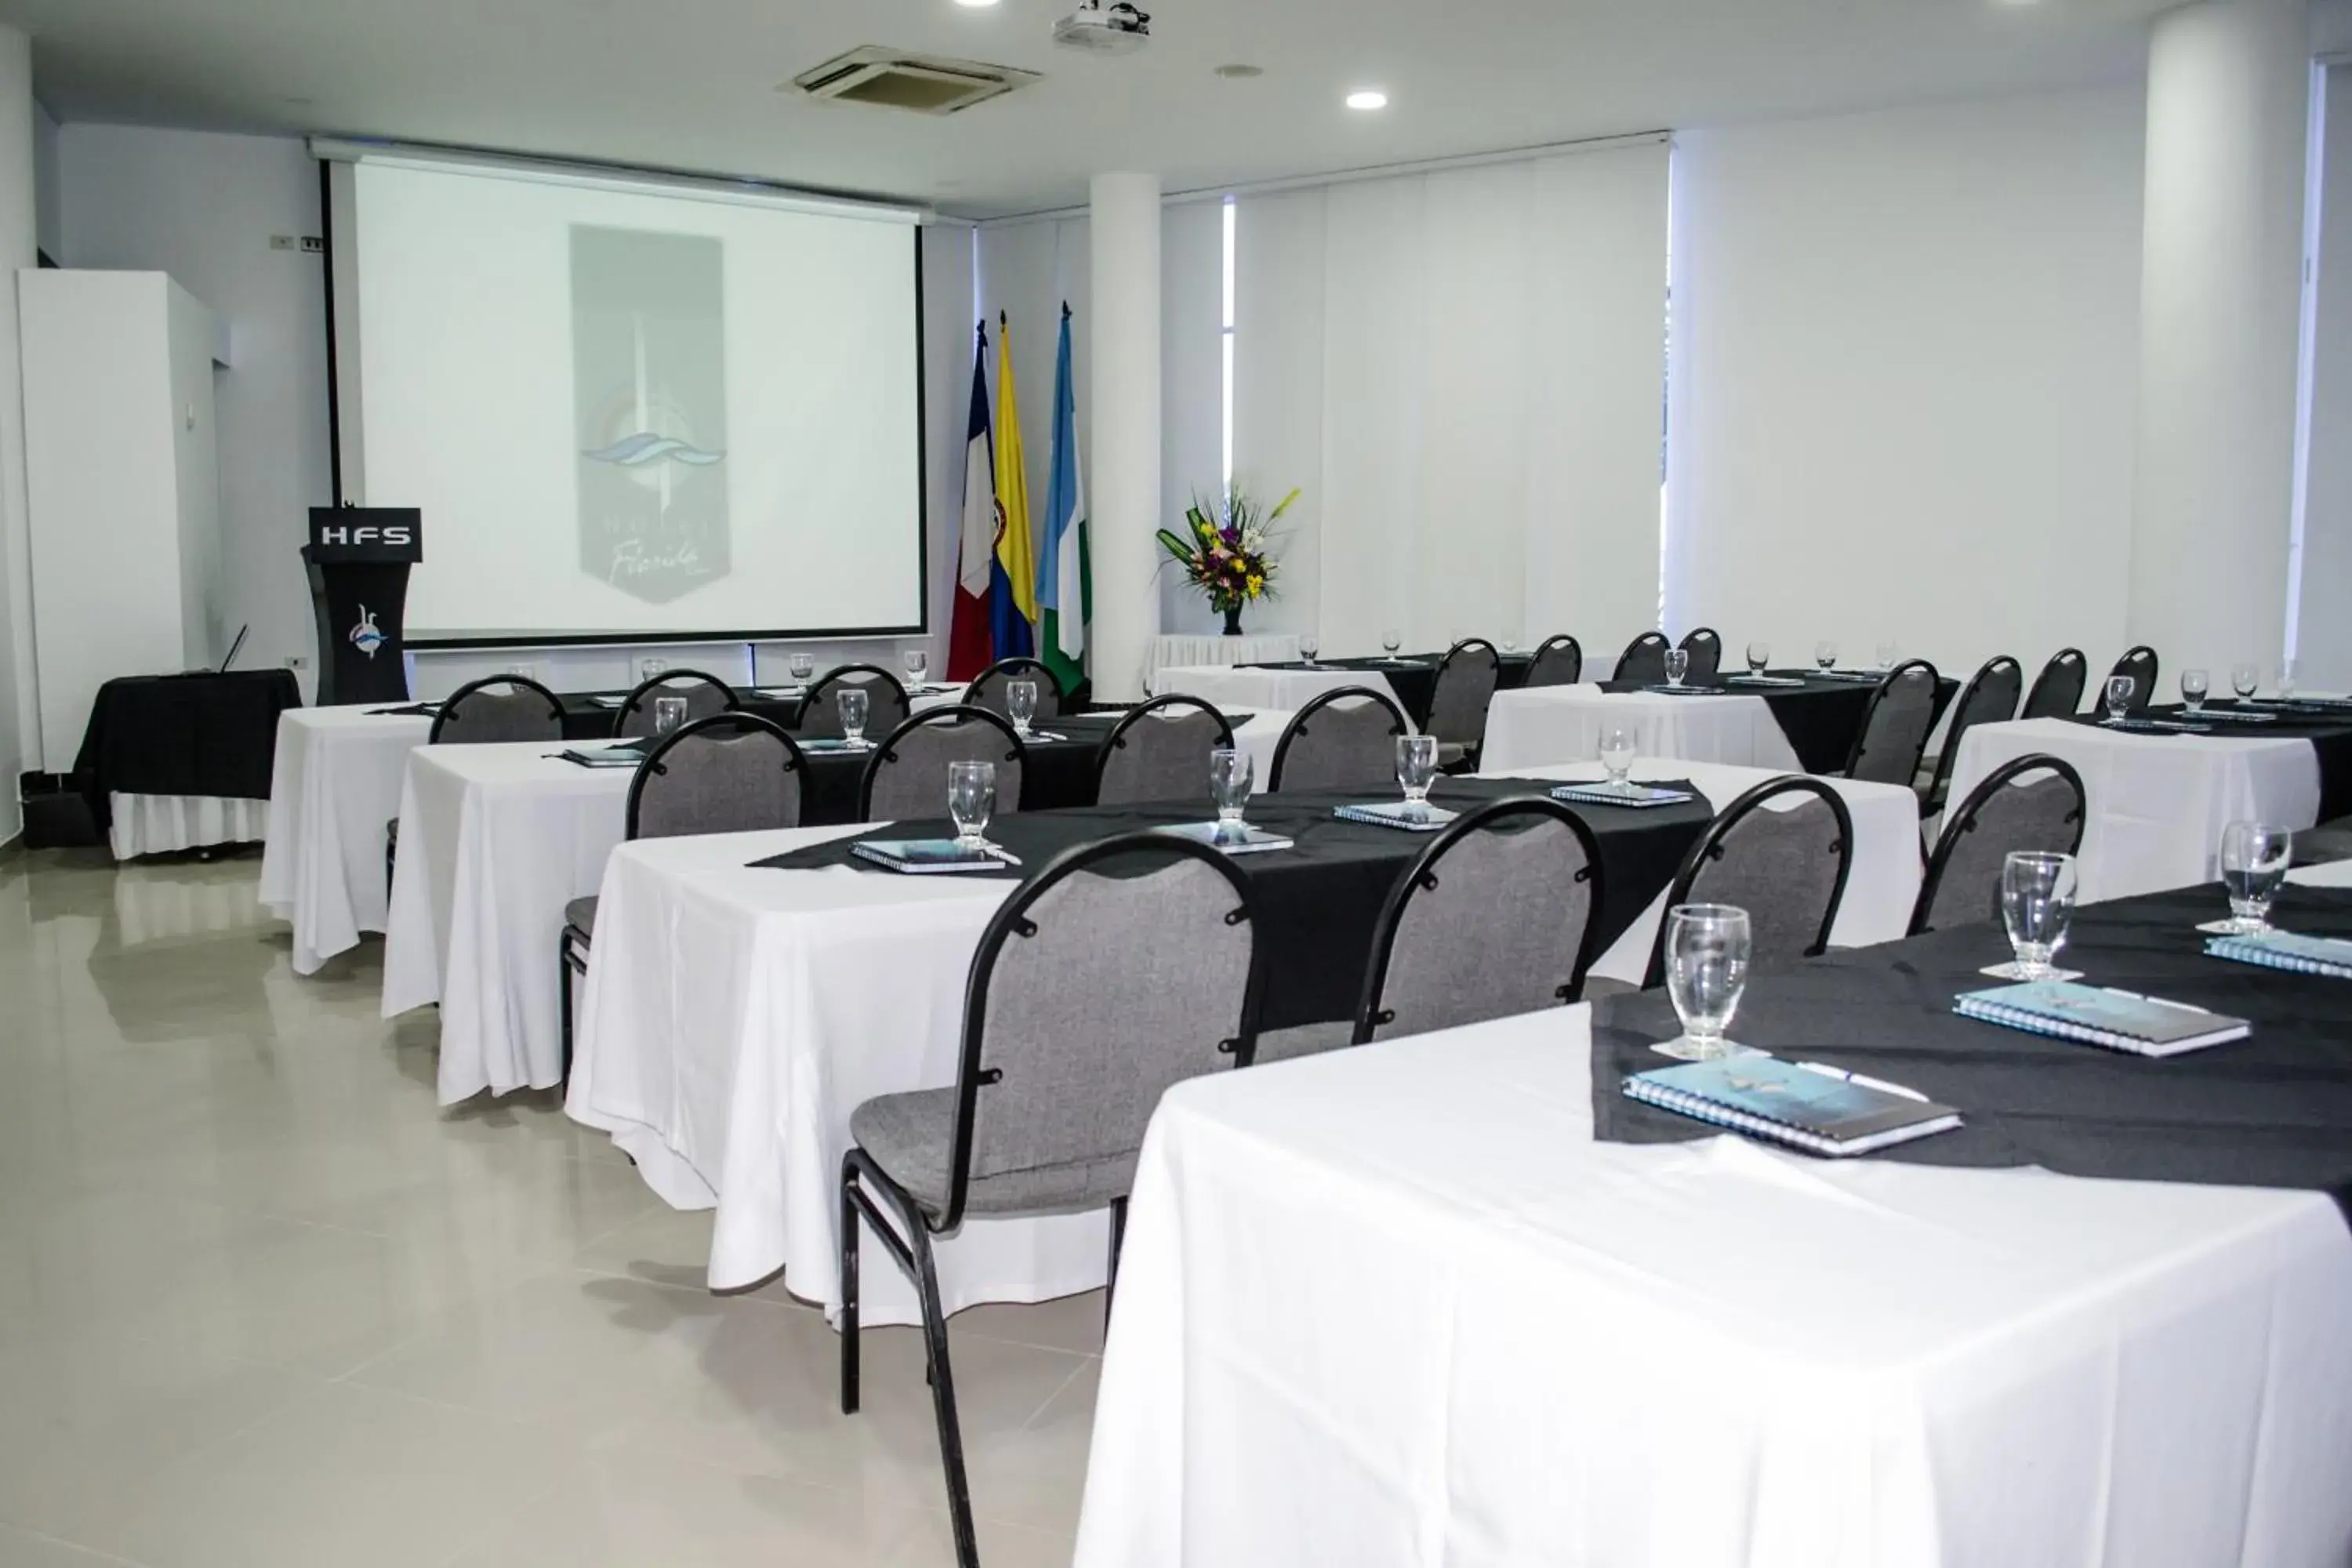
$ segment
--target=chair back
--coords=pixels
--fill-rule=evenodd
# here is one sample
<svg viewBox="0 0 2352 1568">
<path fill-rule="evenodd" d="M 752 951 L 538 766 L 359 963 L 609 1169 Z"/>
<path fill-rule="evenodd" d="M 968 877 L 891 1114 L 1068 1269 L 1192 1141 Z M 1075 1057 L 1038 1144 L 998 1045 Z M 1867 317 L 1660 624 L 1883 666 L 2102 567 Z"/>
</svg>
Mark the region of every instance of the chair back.
<svg viewBox="0 0 2352 1568">
<path fill-rule="evenodd" d="M 860 785 L 859 821 L 935 820 L 948 816 L 948 763 L 959 761 L 985 761 L 996 763 L 996 816 L 1011 815 L 1019 809 L 1023 781 L 1023 745 L 1008 723 L 991 711 L 965 705 L 931 710 L 904 722 L 889 734 L 868 761 Z"/>
<path fill-rule="evenodd" d="M 1714 628 L 1702 626 L 1687 633 L 1679 646 L 1688 656 L 1686 679 L 1711 679 L 1719 673 L 1724 646 L 1720 635 Z"/>
<path fill-rule="evenodd" d="M 1171 1085 L 1253 1059 L 1263 962 L 1251 889 L 1229 859 L 1201 845 L 1160 835 L 1130 834 L 1079 847 L 1057 857 L 1008 898 L 985 928 L 969 973 L 949 1172 L 950 1199 L 937 1229 L 958 1225 L 974 1178 L 1016 1188 L 1028 1177 L 1077 1209 L 1125 1195 L 1150 1117 Z"/>
<path fill-rule="evenodd" d="M 1199 698 L 1171 694 L 1130 709 L 1111 730 L 1097 753 L 1096 804 L 1107 805 L 1145 802 L 1204 799 L 1210 792 L 1209 766 L 1212 751 L 1234 744 L 1231 725 L 1217 709 Z"/>
<path fill-rule="evenodd" d="M 1580 645 L 1573 636 L 1562 634 L 1547 639 L 1535 650 L 1522 685 L 1528 688 L 1576 684 L 1581 680 L 1583 658 Z"/>
<path fill-rule="evenodd" d="M 1884 679 L 1871 695 L 1845 770 L 1848 778 L 1913 787 L 1937 714 L 1940 679 L 1934 666 L 1922 658 L 1901 663 Z"/>
<path fill-rule="evenodd" d="M 615 738 L 646 737 L 656 733 L 655 699 L 658 696 L 683 697 L 687 703 L 687 722 L 691 722 L 739 709 L 740 696 L 727 683 L 701 671 L 677 668 L 646 679 L 631 691 L 617 712 L 613 731 Z"/>
<path fill-rule="evenodd" d="M 2023 686 L 2021 667 L 2016 659 L 2005 655 L 1993 658 L 1981 666 L 1958 699 L 1937 762 L 1929 798 L 1939 801 L 1947 791 L 1961 742 L 1968 730 L 1980 723 L 2006 722 L 2016 717 Z"/>
<path fill-rule="evenodd" d="M 635 772 L 627 800 L 625 831 L 629 839 L 756 831 L 799 826 L 805 774 L 803 758 L 796 743 L 780 725 L 753 714 L 728 710 L 688 723 L 656 744 Z"/>
<path fill-rule="evenodd" d="M 1612 677 L 1614 681 L 1637 681 L 1652 684 L 1663 683 L 1666 679 L 1664 657 L 1670 645 L 1663 633 L 1653 630 L 1643 634 L 1629 644 L 1618 660 Z"/>
<path fill-rule="evenodd" d="M 2126 710 L 2132 713 L 2141 712 L 2148 707 L 2155 694 L 2158 672 L 2158 658 L 2152 647 L 2142 644 L 2127 651 L 2116 663 L 2109 677 L 2127 677 L 2134 682 L 2134 688 Z M 2095 706 L 2103 707 L 2106 699 L 2104 685 L 2101 690 L 2093 694 Z"/>
<path fill-rule="evenodd" d="M 1297 710 L 1276 744 L 1266 784 L 1268 791 L 1336 789 L 1383 789 L 1392 784 L 1396 775 L 1395 740 L 1412 731 L 1404 713 L 1386 693 L 1365 687 L 1348 687 L 1319 693 Z"/>
<path fill-rule="evenodd" d="M 1442 832 L 1390 894 L 1375 929 L 1371 957 L 1353 1036 L 1355 1042 L 1434 1031 L 1579 1001 L 1599 928 L 1594 919 L 1602 897 L 1602 867 L 1590 829 L 1558 801 L 1529 797 L 1497 801 L 1465 814 Z"/>
<path fill-rule="evenodd" d="M 832 669 L 811 688 L 797 711 L 793 729 L 802 738 L 839 738 L 845 735 L 838 709 L 841 692 L 854 689 L 866 692 L 868 699 L 868 714 L 862 734 L 868 740 L 889 734 L 908 720 L 911 704 L 898 679 L 888 671 L 872 664 L 853 663 Z"/>
<path fill-rule="evenodd" d="M 2068 647 L 2053 656 L 2039 674 L 2027 697 L 2021 716 L 2025 719 L 2071 717 L 2079 711 L 2087 675 L 2086 657 L 2077 648 Z"/>
<path fill-rule="evenodd" d="M 503 674 L 467 683 L 442 702 L 428 732 L 428 743 L 478 744 L 548 741 L 563 739 L 563 708 L 559 697 L 533 679 Z"/>
<path fill-rule="evenodd" d="M 962 704 L 984 709 L 1010 721 L 1011 717 L 1006 692 L 1011 684 L 1019 680 L 1032 680 L 1037 685 L 1037 705 L 1034 718 L 1041 722 L 1061 717 L 1065 696 L 1050 667 L 1033 658 L 1016 657 L 1000 660 L 987 668 L 969 684 L 961 699 Z"/>
<path fill-rule="evenodd" d="M 1475 637 L 1455 644 L 1443 658 L 1435 679 L 1426 731 L 1440 741 L 1475 750 L 1483 742 L 1488 708 L 1499 680 L 1499 655 L 1492 643 Z"/>
<path fill-rule="evenodd" d="M 2080 774 L 2063 760 L 2046 754 L 2030 754 L 2011 761 L 1987 776 L 1949 816 L 1930 858 L 1907 935 L 2000 918 L 2001 871 L 2009 853 L 2036 850 L 2072 854 L 2078 849 L 2086 822 L 2086 795 Z"/>
<path fill-rule="evenodd" d="M 1850 812 L 1832 786 L 1814 777 L 1787 775 L 1760 784 L 1736 799 L 1717 816 L 1688 852 L 1667 892 L 1665 909 L 1689 903 L 1727 904 L 1744 909 L 1749 914 L 1754 963 L 1791 962 L 1824 951 L 1843 898 L 1851 865 L 1853 836 Z M 1651 958 L 1647 985 L 1663 984 L 1666 926 L 1662 922 Z"/>
</svg>

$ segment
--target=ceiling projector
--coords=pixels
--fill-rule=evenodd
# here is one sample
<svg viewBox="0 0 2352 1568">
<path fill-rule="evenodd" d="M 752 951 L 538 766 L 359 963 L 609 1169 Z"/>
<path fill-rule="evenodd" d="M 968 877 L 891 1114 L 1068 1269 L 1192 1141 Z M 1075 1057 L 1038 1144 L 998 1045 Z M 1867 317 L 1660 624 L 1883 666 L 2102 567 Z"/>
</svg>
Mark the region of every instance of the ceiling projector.
<svg viewBox="0 0 2352 1568">
<path fill-rule="evenodd" d="M 1056 45 L 1097 54 L 1119 55 L 1140 49 L 1149 41 L 1150 17 L 1132 5 L 1121 2 L 1106 5 L 1098 0 L 1087 0 L 1076 12 L 1056 22 L 1052 35 Z"/>
</svg>

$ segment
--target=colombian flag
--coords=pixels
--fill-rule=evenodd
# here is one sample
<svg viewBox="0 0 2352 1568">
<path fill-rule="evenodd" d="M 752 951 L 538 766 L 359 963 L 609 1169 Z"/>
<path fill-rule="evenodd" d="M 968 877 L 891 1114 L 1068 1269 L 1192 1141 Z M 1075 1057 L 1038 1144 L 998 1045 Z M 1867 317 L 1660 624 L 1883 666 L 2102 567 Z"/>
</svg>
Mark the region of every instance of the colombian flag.
<svg viewBox="0 0 2352 1568">
<path fill-rule="evenodd" d="M 995 658 L 1033 656 L 1034 650 L 1034 626 L 1038 611 L 1034 589 L 1035 571 L 1023 448 L 1007 317 L 1000 313 L 994 465 L 997 509 L 994 564 L 991 575 L 991 625 Z"/>
</svg>

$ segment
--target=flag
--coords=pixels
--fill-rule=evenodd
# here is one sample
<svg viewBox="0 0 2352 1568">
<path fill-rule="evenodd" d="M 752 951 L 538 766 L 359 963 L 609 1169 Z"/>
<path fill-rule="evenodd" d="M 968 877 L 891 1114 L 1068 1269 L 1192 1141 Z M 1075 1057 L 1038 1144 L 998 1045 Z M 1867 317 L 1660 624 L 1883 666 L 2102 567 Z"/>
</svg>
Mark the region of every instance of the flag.
<svg viewBox="0 0 2352 1568">
<path fill-rule="evenodd" d="M 1049 490 L 1037 564 L 1037 600 L 1043 615 L 1039 655 L 1066 691 L 1075 690 L 1086 675 L 1086 638 L 1091 616 L 1091 584 L 1087 519 L 1076 435 L 1075 389 L 1073 384 L 1071 311 L 1064 303 L 1057 355 Z"/>
<path fill-rule="evenodd" d="M 1035 616 L 1034 568 L 1024 454 L 1010 344 L 1009 321 L 1001 311 L 998 347 L 998 410 L 994 469 L 997 506 L 994 567 L 991 577 L 991 625 L 995 658 L 1032 656 Z"/>
<path fill-rule="evenodd" d="M 983 321 L 979 328 L 971 400 L 959 557 L 959 574 L 952 611 L 947 677 L 964 682 L 977 677 L 992 659 L 990 606 L 997 520 L 986 373 L 987 342 Z"/>
</svg>

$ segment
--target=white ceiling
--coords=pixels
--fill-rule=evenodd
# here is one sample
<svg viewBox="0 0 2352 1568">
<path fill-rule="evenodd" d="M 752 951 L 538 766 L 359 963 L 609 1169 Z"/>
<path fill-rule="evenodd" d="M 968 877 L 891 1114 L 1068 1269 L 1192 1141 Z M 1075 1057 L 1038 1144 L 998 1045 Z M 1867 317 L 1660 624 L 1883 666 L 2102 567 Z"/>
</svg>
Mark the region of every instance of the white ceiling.
<svg viewBox="0 0 2352 1568">
<path fill-rule="evenodd" d="M 228 129 L 369 134 L 750 175 L 919 200 L 950 212 L 985 216 L 1076 204 L 1097 169 L 1156 169 L 1171 191 L 1645 130 L 2126 79 L 2144 68 L 2146 21 L 2168 0 L 1154 0 L 1154 41 L 1142 55 L 1105 60 L 1055 50 L 1047 29 L 1076 0 L 1008 0 L 982 11 L 939 0 L 0 0 L 0 16 L 35 35 L 37 90 L 58 118 Z M 773 86 L 839 51 L 868 42 L 1039 69 L 1045 81 L 945 120 L 796 98 Z M 1339 99 L 1358 84 L 1385 87 L 1392 107 L 1372 116 L 1345 110 Z M 1256 80 L 1222 81 L 1212 69 L 1229 61 L 1265 68 Z"/>
</svg>

